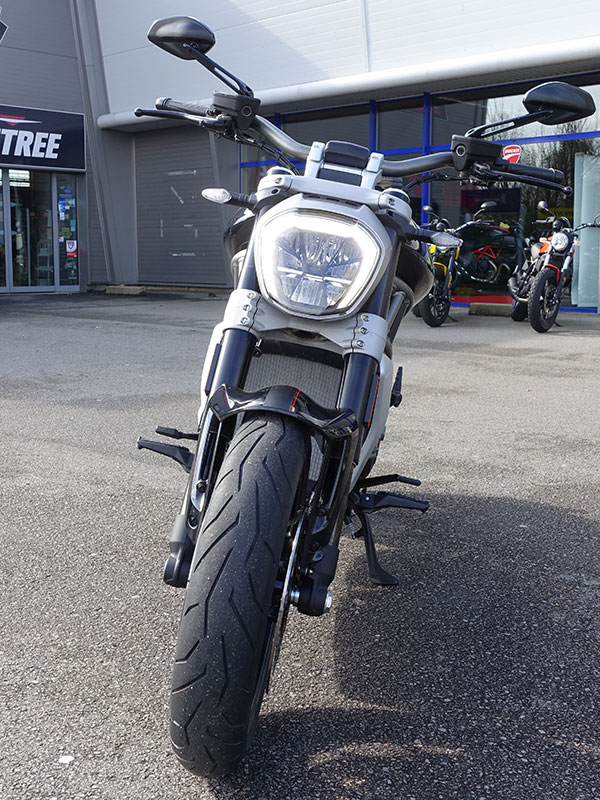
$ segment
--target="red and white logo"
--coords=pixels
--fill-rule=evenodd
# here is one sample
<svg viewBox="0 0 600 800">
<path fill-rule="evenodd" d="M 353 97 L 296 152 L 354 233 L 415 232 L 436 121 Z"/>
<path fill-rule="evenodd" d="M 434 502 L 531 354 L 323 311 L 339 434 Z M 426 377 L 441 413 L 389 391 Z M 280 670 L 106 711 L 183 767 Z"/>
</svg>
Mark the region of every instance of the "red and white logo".
<svg viewBox="0 0 600 800">
<path fill-rule="evenodd" d="M 66 240 L 66 258 L 72 258 L 77 257 L 77 240 Z"/>
<path fill-rule="evenodd" d="M 14 126 L 27 123 L 28 124 L 40 124 L 40 121 L 30 120 L 23 117 L 10 116 L 6 115 L 0 115 L 0 124 L 5 123 L 9 125 Z"/>
<path fill-rule="evenodd" d="M 507 160 L 512 163 L 518 163 L 521 155 L 522 150 L 521 146 L 517 145 L 506 145 L 503 150 L 503 158 Z"/>
</svg>

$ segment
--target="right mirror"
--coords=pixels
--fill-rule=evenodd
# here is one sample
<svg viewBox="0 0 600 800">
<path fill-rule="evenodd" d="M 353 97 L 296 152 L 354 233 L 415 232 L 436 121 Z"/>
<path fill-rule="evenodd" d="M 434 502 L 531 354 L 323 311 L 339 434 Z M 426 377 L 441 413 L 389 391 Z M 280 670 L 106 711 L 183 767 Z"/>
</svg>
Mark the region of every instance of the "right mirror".
<svg viewBox="0 0 600 800">
<path fill-rule="evenodd" d="M 422 211 L 427 214 L 430 215 L 434 214 L 435 216 L 435 212 L 433 208 L 429 205 L 426 205 L 422 206 Z"/>
<path fill-rule="evenodd" d="M 491 210 L 497 206 L 497 203 L 494 201 L 486 201 L 481 204 L 479 211 L 487 211 Z"/>
<path fill-rule="evenodd" d="M 549 208 L 545 200 L 540 200 L 537 205 L 537 209 L 542 212 L 545 213 L 549 214 L 550 212 Z"/>
<path fill-rule="evenodd" d="M 541 121 L 546 125 L 556 125 L 587 117 L 596 112 L 595 104 L 591 95 L 582 88 L 562 82 L 548 82 L 535 87 L 528 91 L 523 98 L 523 103 L 529 114 L 547 110 L 553 113 Z"/>
</svg>

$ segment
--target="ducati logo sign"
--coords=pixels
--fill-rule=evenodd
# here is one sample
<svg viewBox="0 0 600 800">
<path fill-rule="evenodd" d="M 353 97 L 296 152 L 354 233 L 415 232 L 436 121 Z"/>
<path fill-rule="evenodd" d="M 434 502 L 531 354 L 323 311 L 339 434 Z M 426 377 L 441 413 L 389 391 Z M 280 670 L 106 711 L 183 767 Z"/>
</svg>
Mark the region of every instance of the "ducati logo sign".
<svg viewBox="0 0 600 800">
<path fill-rule="evenodd" d="M 0 166 L 7 166 L 85 171 L 85 162 L 84 116 L 80 114 L 7 106 L 0 106 Z"/>
<path fill-rule="evenodd" d="M 518 163 L 521 155 L 522 150 L 521 146 L 517 145 L 506 145 L 503 150 L 503 158 L 507 160 L 512 163 Z"/>
</svg>

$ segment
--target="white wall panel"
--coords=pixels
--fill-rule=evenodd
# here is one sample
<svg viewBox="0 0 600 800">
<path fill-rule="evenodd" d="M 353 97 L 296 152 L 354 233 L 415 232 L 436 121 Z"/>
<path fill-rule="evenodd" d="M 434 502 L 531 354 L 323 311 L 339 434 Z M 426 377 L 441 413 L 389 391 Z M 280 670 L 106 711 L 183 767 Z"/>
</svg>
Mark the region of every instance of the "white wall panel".
<svg viewBox="0 0 600 800">
<path fill-rule="evenodd" d="M 217 44 L 211 54 L 218 61 L 257 89 L 332 78 L 363 71 L 367 65 L 361 0 L 340 0 L 318 4 L 313 0 L 291 0 L 275 7 L 262 0 L 243 5 L 243 12 L 232 3 L 206 3 L 201 16 L 216 32 Z M 156 96 L 165 95 L 194 99 L 210 96 L 212 90 L 224 86 L 197 64 L 178 59 L 147 43 L 146 31 L 155 16 L 183 12 L 198 15 L 198 9 L 183 8 L 172 2 L 165 3 L 151 2 L 144 5 L 142 14 L 137 2 L 123 7 L 114 0 L 98 0 L 98 14 L 111 112 L 124 111 L 137 105 L 151 102 Z"/>
<path fill-rule="evenodd" d="M 545 0 L 542 24 L 539 4 L 526 4 L 519 0 L 504 0 L 502 5 L 472 0 L 450 3 L 445 0 L 425 0 L 413 5 L 391 0 L 285 0 L 275 4 L 270 0 L 208 0 L 204 3 L 177 0 L 96 0 L 111 112 L 127 111 L 137 105 L 149 104 L 159 95 L 193 99 L 207 98 L 221 84 L 198 65 L 174 58 L 147 43 L 146 31 L 156 17 L 185 14 L 205 20 L 217 35 L 214 58 L 246 81 L 257 91 L 320 81 L 373 72 L 499 52 L 548 41 L 548 52 L 552 53 L 552 42 L 581 38 L 600 31 L 600 4 L 595 0 L 577 0 L 576 13 L 564 26 L 552 21 L 566 18 L 563 0 Z"/>
<path fill-rule="evenodd" d="M 400 4 L 391 0 L 366 0 L 367 18 L 370 46 L 371 67 L 373 71 L 452 58 L 522 47 L 532 44 L 581 38 L 600 31 L 600 4 L 595 0 L 578 0 L 573 9 L 577 15 L 565 18 L 565 4 L 560 0 L 545 0 L 542 11 L 539 3 L 528 3 L 521 0 L 504 0 L 500 3 L 465 0 L 461 2 L 445 2 L 438 0 L 422 0 L 417 4 Z"/>
</svg>

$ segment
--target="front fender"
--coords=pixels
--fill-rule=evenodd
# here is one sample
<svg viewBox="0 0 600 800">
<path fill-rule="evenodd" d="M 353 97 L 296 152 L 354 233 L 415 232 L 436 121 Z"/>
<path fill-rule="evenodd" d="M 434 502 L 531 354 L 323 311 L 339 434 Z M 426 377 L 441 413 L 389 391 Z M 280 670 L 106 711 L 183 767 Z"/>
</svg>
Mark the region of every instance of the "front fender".
<svg viewBox="0 0 600 800">
<path fill-rule="evenodd" d="M 351 410 L 327 409 L 318 404 L 300 390 L 293 387 L 277 385 L 254 392 L 247 392 L 238 388 L 222 384 L 208 399 L 208 406 L 220 421 L 241 413 L 256 411 L 264 412 L 268 411 L 295 418 L 323 435 L 328 439 L 342 439 L 352 437 L 359 428 L 355 415 Z"/>
</svg>

